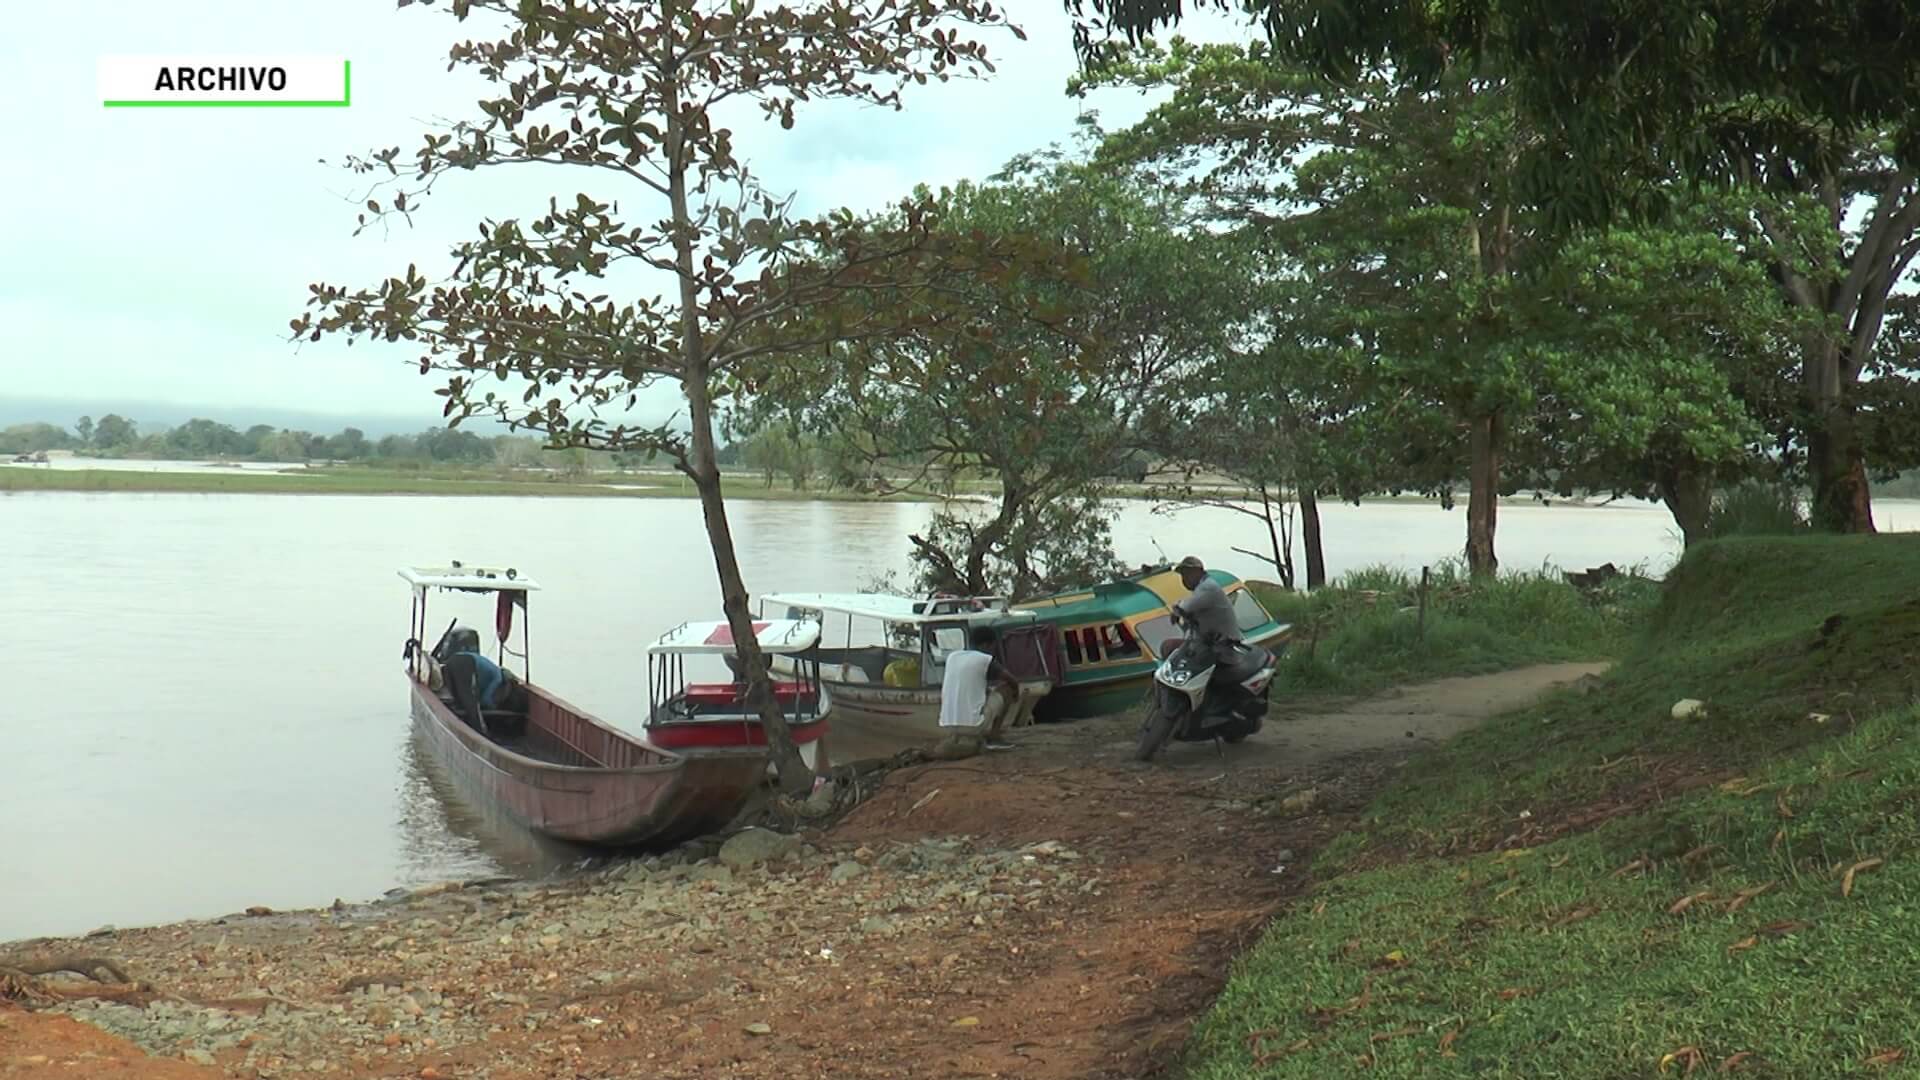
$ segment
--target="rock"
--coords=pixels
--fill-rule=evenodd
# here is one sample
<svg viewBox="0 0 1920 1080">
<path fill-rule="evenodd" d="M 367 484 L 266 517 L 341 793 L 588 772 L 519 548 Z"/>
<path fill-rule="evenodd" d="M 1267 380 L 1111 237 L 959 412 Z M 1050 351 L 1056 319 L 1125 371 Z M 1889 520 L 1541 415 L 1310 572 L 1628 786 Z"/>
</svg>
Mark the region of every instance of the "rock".
<svg viewBox="0 0 1920 1080">
<path fill-rule="evenodd" d="M 195 1064 L 206 1066 L 212 1066 L 216 1064 L 216 1060 L 212 1054 L 205 1050 L 197 1048 L 192 1048 L 185 1051 L 181 1056 L 186 1060 Z"/>
<path fill-rule="evenodd" d="M 695 866 L 688 875 L 689 880 L 695 882 L 711 881 L 723 884 L 731 884 L 733 880 L 733 872 L 728 866 L 708 863 Z"/>
<path fill-rule="evenodd" d="M 830 874 L 831 881 L 835 883 L 843 883 L 858 877 L 868 869 L 862 864 L 856 861 L 848 860 L 840 863 L 834 867 Z"/>
<path fill-rule="evenodd" d="M 387 935 L 380 938 L 373 943 L 372 948 L 379 951 L 386 951 L 396 948 L 402 940 L 398 937 L 393 935 Z"/>
<path fill-rule="evenodd" d="M 1706 712 L 1706 704 L 1698 699 L 1684 698 L 1674 704 L 1671 710 L 1671 717 L 1676 720 L 1682 720 L 1698 718 L 1704 716 Z"/>
<path fill-rule="evenodd" d="M 859 925 L 860 932 L 868 934 L 887 933 L 894 930 L 895 925 L 892 920 L 884 916 L 869 916 L 862 919 Z"/>
<path fill-rule="evenodd" d="M 269 907 L 261 905 L 249 906 L 245 911 L 245 915 L 257 917 L 273 915 L 275 912 Z"/>
<path fill-rule="evenodd" d="M 111 924 L 105 924 L 86 933 L 85 937 L 91 939 L 106 936 L 112 934 L 116 931 L 116 927 Z"/>
<path fill-rule="evenodd" d="M 736 869 L 747 869 L 759 863 L 775 861 L 798 849 L 799 841 L 796 837 L 760 828 L 751 828 L 729 837 L 719 850 L 718 857 L 723 864 Z"/>
<path fill-rule="evenodd" d="M 1292 862 L 1294 858 L 1294 852 L 1290 849 L 1281 849 L 1274 858 L 1276 863 L 1283 864 Z"/>
<path fill-rule="evenodd" d="M 1283 812 L 1294 814 L 1304 814 L 1310 811 L 1317 801 L 1317 790 L 1312 788 L 1284 797 L 1279 805 Z"/>
<path fill-rule="evenodd" d="M 821 815 L 831 810 L 835 795 L 835 784 L 830 778 L 815 787 L 804 803 L 805 809 L 812 815 Z"/>
</svg>

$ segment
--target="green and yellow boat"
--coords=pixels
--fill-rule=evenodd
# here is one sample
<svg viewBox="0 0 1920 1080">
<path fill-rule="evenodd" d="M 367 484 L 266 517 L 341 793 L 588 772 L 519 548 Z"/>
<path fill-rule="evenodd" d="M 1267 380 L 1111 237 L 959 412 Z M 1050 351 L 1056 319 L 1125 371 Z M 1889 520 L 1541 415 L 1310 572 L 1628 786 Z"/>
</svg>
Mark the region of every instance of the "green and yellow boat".
<svg viewBox="0 0 1920 1080">
<path fill-rule="evenodd" d="M 1038 620 L 1059 627 L 1064 655 L 1063 676 L 1038 704 L 1035 715 L 1042 719 L 1084 718 L 1127 710 L 1145 699 L 1164 642 L 1182 635 L 1173 625 L 1169 607 L 1189 594 L 1172 567 L 1162 566 L 1086 589 L 1015 603 L 1012 610 L 1033 612 Z M 1222 586 L 1232 603 L 1245 641 L 1271 648 L 1291 635 L 1291 625 L 1277 622 L 1241 580 L 1224 571 L 1210 570 L 1207 574 Z"/>
</svg>

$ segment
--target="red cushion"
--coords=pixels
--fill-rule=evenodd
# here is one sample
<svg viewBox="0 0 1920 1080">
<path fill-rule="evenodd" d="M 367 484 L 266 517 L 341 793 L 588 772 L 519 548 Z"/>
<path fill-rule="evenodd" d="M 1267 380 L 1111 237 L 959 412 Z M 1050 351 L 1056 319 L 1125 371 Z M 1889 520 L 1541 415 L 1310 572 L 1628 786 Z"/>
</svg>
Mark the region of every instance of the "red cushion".
<svg viewBox="0 0 1920 1080">
<path fill-rule="evenodd" d="M 699 705 L 726 705 L 743 703 L 746 687 L 744 683 L 689 683 L 686 688 L 685 697 L 689 703 Z M 813 695 L 812 687 L 807 683 L 795 681 L 776 681 L 771 684 L 777 702 L 788 704 L 801 699 L 811 699 Z"/>
</svg>

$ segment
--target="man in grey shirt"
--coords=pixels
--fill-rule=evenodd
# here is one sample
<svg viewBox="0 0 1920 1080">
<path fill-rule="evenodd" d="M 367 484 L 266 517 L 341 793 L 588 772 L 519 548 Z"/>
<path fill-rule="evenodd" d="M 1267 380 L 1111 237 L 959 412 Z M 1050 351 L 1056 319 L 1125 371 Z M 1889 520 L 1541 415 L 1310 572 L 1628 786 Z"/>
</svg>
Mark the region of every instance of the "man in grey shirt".
<svg viewBox="0 0 1920 1080">
<path fill-rule="evenodd" d="M 1172 610 L 1201 635 L 1216 634 L 1224 641 L 1239 642 L 1242 634 L 1230 601 L 1220 584 L 1207 575 L 1204 565 L 1199 558 L 1190 555 L 1180 561 L 1175 568 L 1182 582 L 1190 591 L 1190 596 L 1172 605 Z"/>
</svg>

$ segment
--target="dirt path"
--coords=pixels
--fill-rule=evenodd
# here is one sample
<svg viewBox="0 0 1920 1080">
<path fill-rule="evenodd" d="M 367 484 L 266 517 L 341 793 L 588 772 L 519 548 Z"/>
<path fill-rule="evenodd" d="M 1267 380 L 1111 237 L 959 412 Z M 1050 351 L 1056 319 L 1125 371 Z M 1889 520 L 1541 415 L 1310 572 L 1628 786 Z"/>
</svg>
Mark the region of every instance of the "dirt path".
<svg viewBox="0 0 1920 1080">
<path fill-rule="evenodd" d="M 145 1080 L 312 1075 L 543 1080 L 553 1077 L 1138 1077 L 1171 1061 L 1196 1013 L 1217 994 L 1230 959 L 1305 881 L 1306 856 L 1341 829 L 1412 750 L 1598 667 L 1563 665 L 1434 683 L 1322 712 L 1280 718 L 1242 747 L 1176 746 L 1149 767 L 1130 761 L 1132 717 L 1022 730 L 1016 750 L 896 772 L 849 817 L 827 833 L 769 840 L 767 861 L 699 859 L 702 852 L 627 862 L 568 881 L 425 890 L 375 905 L 124 930 L 86 943 L 87 952 L 116 956 L 162 992 L 60 1007 L 169 1060 L 142 1060 L 123 1042 L 48 1013 L 0 1012 L 0 1079 L 47 1080 L 112 1075 Z M 0 947 L 0 953 L 71 951 L 71 942 Z"/>
</svg>

